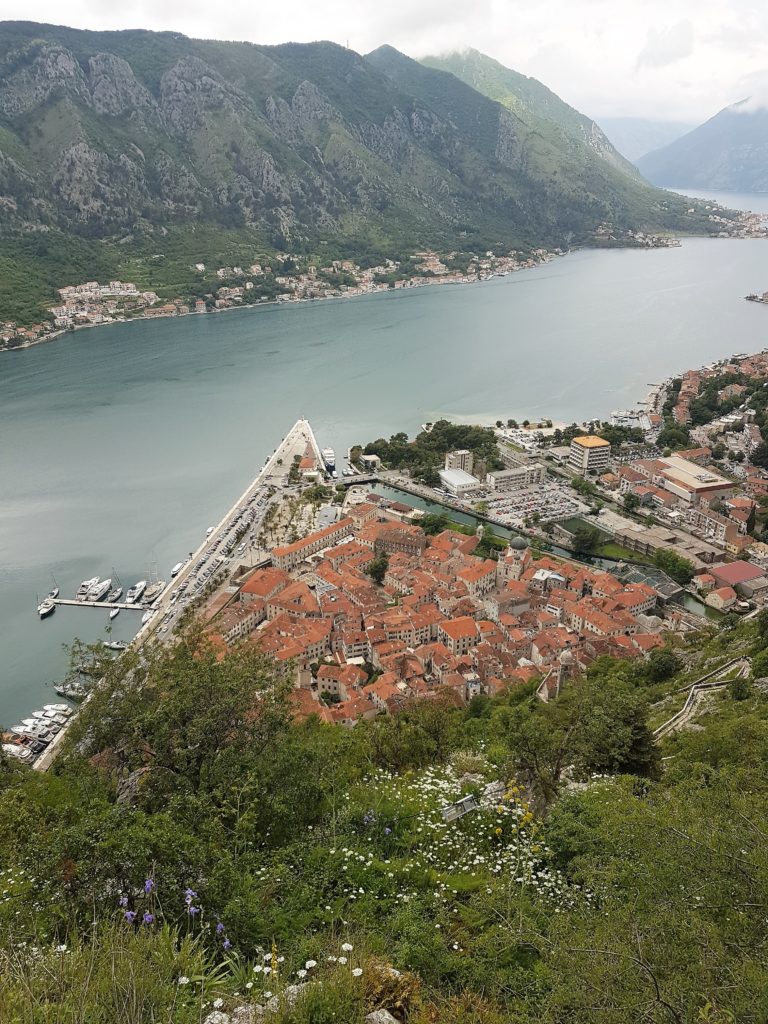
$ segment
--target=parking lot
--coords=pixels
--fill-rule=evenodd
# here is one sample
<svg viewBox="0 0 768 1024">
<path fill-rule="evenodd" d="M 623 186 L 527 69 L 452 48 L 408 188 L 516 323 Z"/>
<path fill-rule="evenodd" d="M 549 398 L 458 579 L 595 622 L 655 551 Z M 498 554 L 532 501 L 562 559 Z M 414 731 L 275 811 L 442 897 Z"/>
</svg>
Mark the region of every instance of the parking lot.
<svg viewBox="0 0 768 1024">
<path fill-rule="evenodd" d="M 488 514 L 512 526 L 522 526 L 525 520 L 533 520 L 536 515 L 540 523 L 555 521 L 585 512 L 589 508 L 578 500 L 571 489 L 562 483 L 548 481 L 542 484 L 508 492 L 489 492 L 484 499 L 487 505 Z"/>
</svg>

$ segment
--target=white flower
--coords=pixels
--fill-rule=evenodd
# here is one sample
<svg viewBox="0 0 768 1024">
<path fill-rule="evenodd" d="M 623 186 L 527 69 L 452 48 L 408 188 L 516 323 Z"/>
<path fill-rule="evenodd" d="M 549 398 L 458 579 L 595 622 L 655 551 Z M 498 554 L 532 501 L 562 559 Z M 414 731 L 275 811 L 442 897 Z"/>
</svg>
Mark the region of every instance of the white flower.
<svg viewBox="0 0 768 1024">
<path fill-rule="evenodd" d="M 354 977 L 358 977 L 362 976 L 363 972 L 362 968 L 357 967 L 359 968 L 354 968 L 351 973 Z"/>
<path fill-rule="evenodd" d="M 272 997 L 272 992 L 270 991 L 265 991 L 263 994 L 264 998 L 268 999 Z"/>
<path fill-rule="evenodd" d="M 222 998 L 218 998 L 213 1001 L 213 1006 L 215 1009 L 219 1009 L 223 1004 L 223 1000 Z"/>
<path fill-rule="evenodd" d="M 67 951 L 67 947 L 66 944 L 61 944 L 56 947 L 56 952 L 59 953 L 63 953 Z"/>
<path fill-rule="evenodd" d="M 262 965 L 257 965 L 253 967 L 253 972 L 258 974 L 258 973 L 262 973 L 263 969 Z"/>
<path fill-rule="evenodd" d="M 306 961 L 305 966 L 307 970 L 308 970 L 317 966 L 317 962 L 311 959 Z"/>
<path fill-rule="evenodd" d="M 346 952 L 349 952 L 353 950 L 353 945 L 347 942 L 346 942 L 342 944 L 342 950 Z"/>
<path fill-rule="evenodd" d="M 307 974 L 307 970 L 305 969 L 299 969 L 296 973 L 299 978 L 305 978 Z"/>
<path fill-rule="evenodd" d="M 189 978 L 186 976 L 180 976 L 178 979 L 178 984 L 181 985 L 185 985 L 189 983 Z"/>
<path fill-rule="evenodd" d="M 253 987 L 253 982 L 250 981 L 246 983 L 245 987 L 249 990 Z"/>
<path fill-rule="evenodd" d="M 347 962 L 347 957 L 339 957 L 338 959 L 338 963 L 345 965 Z"/>
</svg>

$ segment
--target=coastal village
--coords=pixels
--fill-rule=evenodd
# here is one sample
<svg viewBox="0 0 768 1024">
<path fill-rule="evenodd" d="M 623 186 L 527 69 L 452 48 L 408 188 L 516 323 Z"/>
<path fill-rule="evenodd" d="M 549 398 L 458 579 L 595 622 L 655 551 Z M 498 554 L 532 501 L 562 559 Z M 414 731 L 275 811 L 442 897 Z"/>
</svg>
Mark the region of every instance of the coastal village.
<svg viewBox="0 0 768 1024">
<path fill-rule="evenodd" d="M 154 291 L 140 289 L 135 283 L 115 280 L 103 284 L 93 281 L 59 288 L 60 301 L 49 308 L 49 318 L 40 323 L 27 326 L 8 321 L 0 324 L 0 348 L 18 348 L 53 339 L 64 331 L 97 326 L 134 319 L 149 319 L 215 312 L 274 301 L 280 303 L 350 297 L 374 292 L 434 285 L 467 284 L 535 267 L 565 253 L 538 248 L 529 253 L 515 252 L 500 256 L 489 250 L 484 256 L 460 258 L 456 252 L 440 255 L 430 250 L 413 253 L 407 265 L 388 259 L 376 266 L 363 268 L 352 260 L 333 260 L 326 266 L 319 266 L 297 255 L 279 254 L 245 266 L 233 265 L 212 268 L 198 262 L 191 269 L 200 283 L 201 297 L 164 300 Z"/>
<path fill-rule="evenodd" d="M 379 714 L 394 714 L 410 701 L 444 696 L 459 703 L 534 681 L 540 699 L 553 699 L 568 679 L 582 675 L 597 658 L 645 659 L 677 634 L 701 627 L 701 613 L 754 615 L 768 601 L 768 545 L 755 535 L 756 516 L 768 494 L 768 470 L 749 461 L 763 443 L 755 411 L 741 405 L 704 425 L 689 427 L 692 409 L 707 383 L 734 376 L 745 381 L 768 382 L 768 353 L 691 371 L 656 388 L 637 418 L 645 423 L 641 439 L 616 446 L 596 433 L 576 432 L 567 444 L 556 444 L 559 427 L 497 425 L 494 432 L 503 469 L 487 471 L 467 449 L 446 452 L 439 487 L 424 487 L 400 470 L 387 470 L 379 457 L 360 448 L 343 487 L 307 521 L 316 527 L 290 542 L 276 543 L 256 570 L 245 569 L 210 596 L 201 613 L 209 639 L 223 653 L 235 644 L 251 645 L 292 667 L 295 685 L 292 701 L 298 719 L 315 713 L 325 722 L 347 727 Z M 484 533 L 503 523 L 498 510 L 524 493 L 528 509 L 537 490 L 545 495 L 535 520 L 525 517 L 525 535 L 490 548 Z M 430 497 L 444 506 L 482 514 L 488 527 L 463 533 L 408 502 L 412 495 Z M 590 565 L 573 547 L 579 527 L 593 524 L 625 557 Z M 309 448 L 297 464 L 298 490 L 321 487 L 331 476 Z M 698 446 L 664 454 L 657 445 L 665 420 L 684 425 Z M 390 498 L 355 480 L 359 475 L 402 489 L 403 502 Z M 719 400 L 732 403 L 749 391 L 748 383 L 721 387 Z M 686 596 L 700 605 L 696 615 L 681 602 Z M 627 412 L 613 414 L 618 422 L 633 418 Z"/>
</svg>

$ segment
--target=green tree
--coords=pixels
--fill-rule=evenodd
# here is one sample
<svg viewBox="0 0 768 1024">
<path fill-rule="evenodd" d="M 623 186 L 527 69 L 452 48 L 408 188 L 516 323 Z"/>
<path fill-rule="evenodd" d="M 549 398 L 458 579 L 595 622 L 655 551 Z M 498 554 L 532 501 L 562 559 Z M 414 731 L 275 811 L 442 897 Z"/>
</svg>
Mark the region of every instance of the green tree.
<svg viewBox="0 0 768 1024">
<path fill-rule="evenodd" d="M 680 585 L 685 586 L 690 583 L 695 573 L 695 567 L 689 560 L 668 549 L 660 549 L 654 557 L 654 564 Z"/>
<path fill-rule="evenodd" d="M 625 512 L 632 513 L 636 511 L 641 505 L 640 498 L 633 492 L 630 491 L 625 494 L 623 501 L 623 507 Z"/>
<path fill-rule="evenodd" d="M 388 568 L 388 556 L 384 553 L 382 553 L 371 561 L 366 568 L 366 572 L 377 584 L 382 585 Z"/>
<path fill-rule="evenodd" d="M 597 529 L 585 523 L 576 526 L 572 531 L 573 543 L 574 548 L 578 553 L 587 554 L 593 553 L 599 544 L 601 535 Z"/>
</svg>

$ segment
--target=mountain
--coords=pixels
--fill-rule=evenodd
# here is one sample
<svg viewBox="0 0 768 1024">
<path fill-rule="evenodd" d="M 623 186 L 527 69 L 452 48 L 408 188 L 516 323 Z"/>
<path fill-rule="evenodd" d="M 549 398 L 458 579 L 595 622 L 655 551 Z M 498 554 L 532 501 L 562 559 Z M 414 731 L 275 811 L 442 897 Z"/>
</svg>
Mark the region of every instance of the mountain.
<svg viewBox="0 0 768 1024">
<path fill-rule="evenodd" d="M 273 46 L 188 39 L 180 34 L 138 31 L 94 32 L 22 22 L 0 23 L 0 319 L 39 317 L 42 299 L 52 300 L 56 287 L 90 278 L 125 274 L 168 297 L 189 292 L 195 262 L 237 263 L 258 252 L 273 251 L 398 257 L 424 245 L 480 251 L 494 245 L 525 247 L 591 242 L 596 227 L 607 220 L 617 228 L 706 230 L 706 222 L 686 213 L 686 204 L 645 186 L 594 125 L 550 94 L 518 113 L 480 94 L 449 73 L 420 65 L 387 46 L 365 57 L 330 42 Z M 547 105 L 569 129 L 538 113 Z"/>
<path fill-rule="evenodd" d="M 638 161 L 638 167 L 648 180 L 663 186 L 744 191 L 768 191 L 768 109 L 753 107 L 747 99 L 722 110 L 712 118 L 692 131 L 666 146 L 648 154 Z"/>
<path fill-rule="evenodd" d="M 629 160 L 634 162 L 649 153 L 665 146 L 691 131 L 695 126 L 688 123 L 660 121 L 631 117 L 600 117 L 600 126 L 619 152 Z"/>
<path fill-rule="evenodd" d="M 540 132 L 559 147 L 564 147 L 573 154 L 579 153 L 585 156 L 591 153 L 633 178 L 639 179 L 637 168 L 620 154 L 595 122 L 566 103 L 542 83 L 506 67 L 495 60 L 473 49 L 437 57 L 428 57 L 421 60 L 425 66 L 449 72 L 480 93 L 508 108 L 533 131 Z"/>
</svg>

